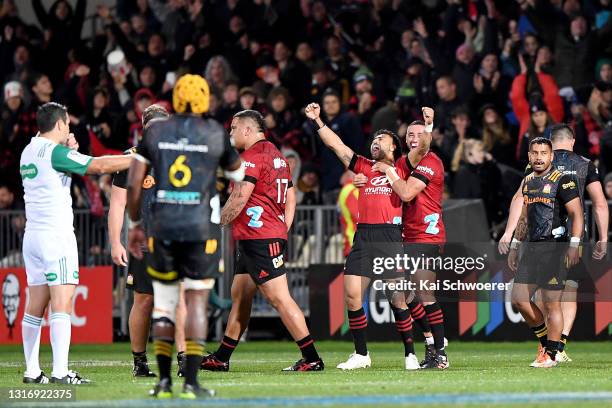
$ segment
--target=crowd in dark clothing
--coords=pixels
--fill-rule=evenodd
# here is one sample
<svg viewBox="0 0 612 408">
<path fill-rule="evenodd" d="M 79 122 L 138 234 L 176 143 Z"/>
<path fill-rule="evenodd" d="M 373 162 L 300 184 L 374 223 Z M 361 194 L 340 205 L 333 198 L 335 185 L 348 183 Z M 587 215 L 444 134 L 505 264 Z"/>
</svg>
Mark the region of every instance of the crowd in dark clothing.
<svg viewBox="0 0 612 408">
<path fill-rule="evenodd" d="M 95 18 L 99 30 L 93 38 L 82 36 L 86 0 L 57 0 L 48 10 L 40 0 L 31 0 L 39 24 L 27 25 L 20 19 L 17 1 L 4 0 L 0 9 L 0 81 L 4 86 L 0 133 L 0 179 L 19 192 L 19 155 L 36 131 L 36 107 L 51 99 L 68 105 L 72 127 L 83 153 L 96 155 L 119 152 L 137 143 L 142 134 L 140 114 L 150 103 L 162 103 L 171 108 L 172 86 L 185 72 L 203 75 L 211 86 L 210 116 L 228 126 L 234 113 L 244 109 L 256 109 L 264 113 L 268 138 L 293 158 L 295 183 L 302 204 L 334 203 L 344 168 L 322 143 L 302 112 L 307 102 L 320 102 L 325 122 L 356 152 L 367 155 L 373 132 L 384 127 L 404 135 L 408 123 L 421 118 L 421 106 L 432 106 L 436 110 L 433 149 L 445 163 L 448 197 L 484 199 L 491 226 L 504 220 L 509 199 L 526 163 L 529 139 L 547 134 L 552 123 L 568 122 L 576 132 L 575 151 L 597 162 L 602 178 L 612 170 L 612 27 L 610 0 L 324 0 L 118 0 L 115 9 L 99 6 Z M 108 190 L 108 179 L 85 179 L 75 183 L 83 198 L 75 203 L 99 211 Z"/>
</svg>

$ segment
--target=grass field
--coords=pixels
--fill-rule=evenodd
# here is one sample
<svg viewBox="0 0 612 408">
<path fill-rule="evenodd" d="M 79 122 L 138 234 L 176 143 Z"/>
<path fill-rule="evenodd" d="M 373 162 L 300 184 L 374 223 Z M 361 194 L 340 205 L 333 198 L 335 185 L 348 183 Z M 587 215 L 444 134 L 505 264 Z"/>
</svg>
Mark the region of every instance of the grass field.
<svg viewBox="0 0 612 408">
<path fill-rule="evenodd" d="M 327 365 L 323 373 L 284 373 L 279 371 L 299 358 L 296 345 L 289 342 L 248 342 L 240 345 L 234 354 L 230 373 L 200 372 L 200 381 L 204 386 L 215 389 L 218 394 L 217 398 L 193 403 L 180 400 L 156 401 L 146 396 L 154 381 L 147 379 L 134 379 L 131 375 L 131 357 L 128 343 L 100 346 L 73 346 L 71 350 L 71 367 L 92 380 L 93 384 L 76 388 L 76 403 L 63 403 L 67 406 L 167 407 L 172 406 L 346 406 L 453 406 L 540 407 L 560 404 L 567 406 L 612 407 L 612 342 L 571 343 L 567 352 L 575 361 L 550 370 L 537 370 L 528 366 L 535 356 L 535 343 L 466 343 L 452 342 L 448 349 L 451 368 L 445 371 L 429 370 L 410 372 L 403 370 L 403 350 L 398 342 L 370 344 L 373 368 L 351 372 L 342 372 L 334 367 L 349 355 L 353 345 L 346 342 L 318 342 L 318 348 Z M 0 387 L 21 387 L 23 368 L 21 347 L 3 345 L 0 349 Z M 41 363 L 45 372 L 50 375 L 51 352 L 49 346 L 41 346 Z M 0 407 L 7 406 L 7 392 L 4 388 L 0 397 Z M 178 394 L 182 381 L 176 378 L 174 390 Z M 61 406 L 56 403 L 42 403 L 37 406 Z M 417 351 L 420 358 L 423 350 L 420 345 Z M 209 350 L 217 346 L 210 343 Z"/>
</svg>

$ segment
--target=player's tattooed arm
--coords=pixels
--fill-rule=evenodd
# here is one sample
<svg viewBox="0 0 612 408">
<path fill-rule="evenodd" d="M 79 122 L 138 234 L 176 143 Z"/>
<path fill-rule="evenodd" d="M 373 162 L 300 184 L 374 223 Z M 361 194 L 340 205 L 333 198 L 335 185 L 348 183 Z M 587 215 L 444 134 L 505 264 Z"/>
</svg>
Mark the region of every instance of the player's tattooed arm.
<svg viewBox="0 0 612 408">
<path fill-rule="evenodd" d="M 228 225 L 240 214 L 250 197 L 255 186 L 252 182 L 245 181 L 234 183 L 234 187 L 228 200 L 221 211 L 221 225 Z"/>
<path fill-rule="evenodd" d="M 425 125 L 425 130 L 423 136 L 419 138 L 419 143 L 417 148 L 410 150 L 407 156 L 410 163 L 413 168 L 415 168 L 421 160 L 429 151 L 432 139 L 432 131 L 429 127 L 433 127 L 434 111 L 432 108 L 426 107 L 422 107 L 423 118 Z"/>
<path fill-rule="evenodd" d="M 340 137 L 323 122 L 320 117 L 320 106 L 314 102 L 305 107 L 305 113 L 308 119 L 314 121 L 319 128 L 318 133 L 323 143 L 333 151 L 347 169 L 354 155 L 353 150 L 344 144 Z"/>
<path fill-rule="evenodd" d="M 528 231 L 527 216 L 527 206 L 525 203 L 522 208 L 522 212 L 517 224 L 515 232 L 514 238 L 519 241 L 524 241 L 527 236 Z"/>
</svg>

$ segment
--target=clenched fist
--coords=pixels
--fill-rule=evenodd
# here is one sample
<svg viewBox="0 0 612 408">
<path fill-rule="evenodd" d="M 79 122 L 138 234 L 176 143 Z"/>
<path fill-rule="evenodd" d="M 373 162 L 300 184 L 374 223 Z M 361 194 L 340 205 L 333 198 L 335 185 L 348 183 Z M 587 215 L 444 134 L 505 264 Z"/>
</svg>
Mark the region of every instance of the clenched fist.
<svg viewBox="0 0 612 408">
<path fill-rule="evenodd" d="M 423 119 L 426 125 L 428 125 L 433 124 L 434 116 L 434 111 L 432 108 L 428 107 L 422 107 L 422 109 Z"/>
<path fill-rule="evenodd" d="M 312 104 L 307 105 L 305 109 L 305 114 L 307 118 L 311 120 L 315 120 L 319 118 L 320 114 L 320 108 L 319 104 L 315 103 L 310 103 Z"/>
</svg>

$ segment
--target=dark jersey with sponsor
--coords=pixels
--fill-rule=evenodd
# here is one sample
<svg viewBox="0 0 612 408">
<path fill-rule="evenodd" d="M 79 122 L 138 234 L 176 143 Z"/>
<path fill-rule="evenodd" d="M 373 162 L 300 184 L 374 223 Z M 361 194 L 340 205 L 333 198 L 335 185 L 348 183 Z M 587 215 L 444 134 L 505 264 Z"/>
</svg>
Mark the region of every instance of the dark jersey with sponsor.
<svg viewBox="0 0 612 408">
<path fill-rule="evenodd" d="M 372 167 L 376 162 L 365 158 L 365 157 L 354 154 L 348 168 L 355 173 L 363 173 L 368 179 L 367 184 L 359 189 L 358 208 L 358 224 L 389 224 L 402 225 L 402 202 L 400 198 L 393 190 L 385 174 L 373 171 Z M 398 175 L 404 179 L 404 173 L 402 169 L 397 169 Z"/>
<path fill-rule="evenodd" d="M 549 172 L 542 176 L 536 176 L 534 172 L 526 176 L 524 180 L 522 193 L 527 206 L 528 240 L 532 242 L 557 240 L 562 241 L 567 239 L 566 219 L 567 215 L 565 204 L 579 196 L 577 184 L 569 175 L 564 175 L 558 170 L 552 168 Z"/>
<path fill-rule="evenodd" d="M 287 194 L 287 190 L 293 186 L 290 170 L 285 158 L 273 144 L 265 139 L 257 142 L 241 154 L 245 167 L 245 173 L 244 182 L 249 182 L 255 185 L 254 189 L 244 208 L 232 223 L 233 239 L 238 240 L 267 239 L 278 238 L 287 240 L 287 227 L 285 221 L 285 206 Z"/>
<path fill-rule="evenodd" d="M 599 176 L 598 171 L 592 161 L 571 151 L 560 149 L 554 150 L 554 156 L 552 164 L 554 168 L 558 170 L 564 175 L 568 175 L 574 179 L 577 183 L 577 187 L 581 201 L 583 204 L 586 188 L 586 187 L 593 182 L 599 182 Z M 533 172 L 531 165 L 528 164 L 525 170 L 525 177 Z"/>
<path fill-rule="evenodd" d="M 414 177 L 426 184 L 425 189 L 416 195 L 412 201 L 403 205 L 403 219 L 404 223 L 403 234 L 403 241 L 408 242 L 435 243 L 442 243 L 446 242 L 445 228 L 442 216 L 442 200 L 444 189 L 444 168 L 441 159 L 432 152 L 428 152 L 414 169 L 410 163 L 407 156 L 402 156 L 396 163 L 396 167 L 404 172 L 406 181 L 409 177 Z"/>
<path fill-rule="evenodd" d="M 210 223 L 218 224 L 220 220 L 220 202 L 216 189 L 216 171 L 218 166 L 227 168 L 239 159 L 238 152 L 232 147 L 223 127 L 215 120 L 186 115 L 176 115 L 166 119 L 153 122 L 145 131 L 142 144 L 138 148 L 138 154 L 149 161 L 156 184 L 155 195 L 151 209 L 151 234 L 154 238 L 172 241 L 203 241 L 208 239 Z"/>
<path fill-rule="evenodd" d="M 579 196 L 584 209 L 584 202 L 586 187 L 593 182 L 599 182 L 599 176 L 598 171 L 592 161 L 571 151 L 560 149 L 554 150 L 554 156 L 552 164 L 554 168 L 561 172 L 563 175 L 567 175 L 576 181 Z M 531 165 L 528 164 L 525 170 L 525 176 L 533 172 Z M 565 228 L 569 231 L 571 227 L 571 220 L 569 220 Z M 586 218 L 586 212 L 584 213 L 585 221 L 585 228 L 587 227 Z M 585 233 L 582 237 L 586 237 Z"/>
<path fill-rule="evenodd" d="M 142 203 L 141 204 L 140 216 L 144 223 L 144 227 L 147 234 L 148 235 L 150 231 L 150 223 L 151 219 L 150 216 L 152 203 L 155 195 L 155 181 L 151 169 L 143 181 Z M 116 173 L 113 177 L 112 185 L 123 189 L 127 189 L 127 178 L 128 170 L 124 170 Z M 136 153 L 138 152 L 137 146 L 130 149 L 124 152 L 125 154 Z"/>
</svg>

